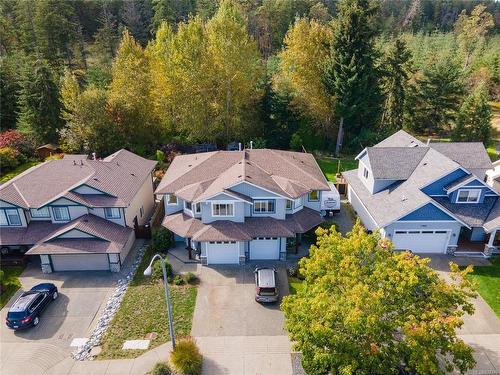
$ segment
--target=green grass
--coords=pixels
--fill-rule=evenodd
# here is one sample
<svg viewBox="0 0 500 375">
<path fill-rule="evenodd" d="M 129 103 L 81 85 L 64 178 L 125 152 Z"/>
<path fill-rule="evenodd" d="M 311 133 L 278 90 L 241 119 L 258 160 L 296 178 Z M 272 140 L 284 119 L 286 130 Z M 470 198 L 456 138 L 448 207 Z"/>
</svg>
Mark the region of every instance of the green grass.
<svg viewBox="0 0 500 375">
<path fill-rule="evenodd" d="M 144 339 L 148 333 L 156 332 L 157 337 L 151 340 L 150 349 L 169 341 L 170 337 L 168 332 L 167 311 L 162 280 L 152 281 L 148 278 L 143 276 L 143 272 L 152 257 L 152 252 L 148 251 L 144 256 L 140 266 L 126 293 L 118 311 L 112 321 L 103 339 L 102 349 L 98 359 L 134 358 L 146 352 L 142 350 L 121 350 L 123 343 L 127 340 Z M 196 287 L 191 285 L 177 286 L 170 284 L 170 292 L 173 312 L 174 326 L 176 337 L 188 336 L 190 334 L 197 291 Z"/>
<path fill-rule="evenodd" d="M 318 164 L 328 180 L 332 182 L 336 182 L 336 178 L 335 176 L 338 171 L 342 172 L 345 171 L 357 168 L 357 161 L 352 157 L 348 157 L 344 158 L 336 159 L 321 158 L 317 159 Z M 339 166 L 339 159 L 340 161 L 340 169 Z"/>
<path fill-rule="evenodd" d="M 302 289 L 303 285 L 302 287 L 303 280 L 300 279 L 295 277 L 289 276 L 288 277 L 289 293 L 292 295 L 297 293 L 298 291 Z"/>
<path fill-rule="evenodd" d="M 477 289 L 479 293 L 492 309 L 500 318 L 500 257 L 496 256 L 492 261 L 492 265 L 488 266 L 475 266 L 473 271 L 470 276 L 477 284 Z"/>
<path fill-rule="evenodd" d="M 21 173 L 30 168 L 40 163 L 40 161 L 38 160 L 32 160 L 28 162 L 19 166 L 15 169 L 12 171 L 2 175 L 0 178 L 0 183 L 4 183 Z"/>
<path fill-rule="evenodd" d="M 493 145 L 488 147 L 487 148 L 487 152 L 489 156 L 493 163 L 499 159 L 499 157 L 496 151 L 496 147 Z"/>
<path fill-rule="evenodd" d="M 5 267 L 1 269 L 4 271 L 4 279 L 2 283 L 3 285 L 2 293 L 0 295 L 0 309 L 4 306 L 21 286 L 19 278 L 20 275 L 25 268 L 20 266 L 13 267 Z"/>
</svg>

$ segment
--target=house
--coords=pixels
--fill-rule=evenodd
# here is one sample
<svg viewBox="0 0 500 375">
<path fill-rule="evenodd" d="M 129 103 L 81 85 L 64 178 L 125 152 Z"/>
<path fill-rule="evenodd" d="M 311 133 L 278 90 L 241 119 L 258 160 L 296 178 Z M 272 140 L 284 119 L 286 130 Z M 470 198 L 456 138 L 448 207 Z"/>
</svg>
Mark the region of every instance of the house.
<svg viewBox="0 0 500 375">
<path fill-rule="evenodd" d="M 486 183 L 493 188 L 498 192 L 500 192 L 500 160 L 497 160 L 497 161 L 493 163 L 493 168 L 487 171 L 486 174 Z"/>
<path fill-rule="evenodd" d="M 286 260 L 287 239 L 296 238 L 323 222 L 320 214 L 322 193 L 331 189 L 312 154 L 266 149 L 249 149 L 241 151 L 220 151 L 177 156 L 170 166 L 155 193 L 163 197 L 166 215 L 162 224 L 175 234 L 175 240 L 183 242 L 200 256 L 202 264 L 243 264 L 247 260 Z"/>
<path fill-rule="evenodd" d="M 154 199 L 152 180 L 152 171 L 157 163 L 122 149 L 102 160 L 89 160 L 86 155 L 65 155 L 62 159 L 50 160 L 31 168 L 0 186 L 0 246 L 3 254 L 16 250 L 27 251 L 26 255 L 40 255 L 42 271 L 48 273 L 55 271 L 82 270 L 104 270 L 119 271 L 123 262 L 135 240 L 134 228 L 148 222 L 153 209 Z"/>
<path fill-rule="evenodd" d="M 369 231 L 380 230 L 382 237 L 389 238 L 397 249 L 408 249 L 418 253 L 453 253 L 457 251 L 481 250 L 488 255 L 499 246 L 500 208 L 498 193 L 484 182 L 486 171 L 491 168 L 491 162 L 482 143 L 473 142 L 457 143 L 449 142 L 423 143 L 404 131 L 400 130 L 373 147 L 366 147 L 356 158 L 359 162 L 357 169 L 342 173 L 348 183 L 348 199 L 364 225 Z"/>
<path fill-rule="evenodd" d="M 40 159 L 45 159 L 53 155 L 61 153 L 62 151 L 58 146 L 51 144 L 46 144 L 37 148 L 36 151 L 37 154 Z"/>
</svg>

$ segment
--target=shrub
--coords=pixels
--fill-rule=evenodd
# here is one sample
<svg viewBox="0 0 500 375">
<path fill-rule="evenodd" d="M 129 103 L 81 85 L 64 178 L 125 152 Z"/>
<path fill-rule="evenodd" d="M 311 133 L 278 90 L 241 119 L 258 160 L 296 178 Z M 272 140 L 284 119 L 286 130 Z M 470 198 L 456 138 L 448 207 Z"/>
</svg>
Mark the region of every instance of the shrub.
<svg viewBox="0 0 500 375">
<path fill-rule="evenodd" d="M 172 233 L 167 229 L 163 227 L 162 227 L 155 231 L 155 232 L 152 239 L 152 245 L 156 251 L 167 253 L 165 252 L 171 247 L 172 243 Z"/>
<path fill-rule="evenodd" d="M 17 150 L 11 147 L 4 147 L 0 148 L 0 164 L 3 171 L 3 172 L 12 170 L 14 169 L 20 164 L 18 158 L 20 154 Z"/>
<path fill-rule="evenodd" d="M 172 373 L 167 363 L 163 362 L 158 362 L 154 367 L 148 374 L 151 375 L 171 375 Z"/>
<path fill-rule="evenodd" d="M 161 263 L 160 261 L 156 261 L 153 263 L 152 270 L 152 274 L 151 276 L 152 280 L 160 280 L 163 278 L 163 274 L 162 270 Z M 167 279 L 169 279 L 170 280 L 173 276 L 173 272 L 170 263 L 166 262 L 165 265 L 167 275 Z"/>
<path fill-rule="evenodd" d="M 172 363 L 177 371 L 184 375 L 196 375 L 201 374 L 202 368 L 202 356 L 195 342 L 192 338 L 188 338 L 179 341 L 174 349 L 171 353 L 170 359 Z"/>
<path fill-rule="evenodd" d="M 173 284 L 176 285 L 182 285 L 184 284 L 184 280 L 182 276 L 178 275 L 176 275 L 173 279 Z"/>
<path fill-rule="evenodd" d="M 185 282 L 189 284 L 193 284 L 197 281 L 197 277 L 194 273 L 190 272 L 184 274 L 184 278 Z"/>
</svg>

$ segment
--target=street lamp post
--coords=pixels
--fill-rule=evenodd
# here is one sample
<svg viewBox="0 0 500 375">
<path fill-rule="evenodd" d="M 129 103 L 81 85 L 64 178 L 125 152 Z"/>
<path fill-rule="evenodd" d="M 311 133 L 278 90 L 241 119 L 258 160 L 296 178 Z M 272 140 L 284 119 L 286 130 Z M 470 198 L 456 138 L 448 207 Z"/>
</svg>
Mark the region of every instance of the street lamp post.
<svg viewBox="0 0 500 375">
<path fill-rule="evenodd" d="M 167 305 L 168 315 L 169 331 L 171 339 L 172 347 L 174 350 L 175 346 L 174 328 L 173 323 L 172 312 L 170 299 L 170 295 L 165 264 L 165 259 L 159 254 L 155 254 L 151 260 L 149 265 L 144 272 L 144 276 L 151 276 L 152 272 L 152 265 L 155 260 L 159 259 L 161 263 L 163 275 L 164 287 L 165 293 L 165 297 Z"/>
</svg>

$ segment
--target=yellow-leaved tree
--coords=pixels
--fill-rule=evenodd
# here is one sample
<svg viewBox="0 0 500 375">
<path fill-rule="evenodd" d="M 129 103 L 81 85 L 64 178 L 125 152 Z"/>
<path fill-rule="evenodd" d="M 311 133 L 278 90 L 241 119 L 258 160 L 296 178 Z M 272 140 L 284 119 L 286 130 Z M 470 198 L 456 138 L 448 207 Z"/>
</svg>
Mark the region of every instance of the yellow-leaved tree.
<svg viewBox="0 0 500 375">
<path fill-rule="evenodd" d="M 310 257 L 300 260 L 300 273 L 306 278 L 297 294 L 285 297 L 281 306 L 286 318 L 286 327 L 297 350 L 302 351 L 304 368 L 308 374 L 444 374 L 453 370 L 464 373 L 475 365 L 471 349 L 455 332 L 463 325 L 462 315 L 475 311 L 470 299 L 475 296 L 471 282 L 465 277 L 472 269 L 460 270 L 457 265 L 450 263 L 454 283 L 448 283 L 427 265 L 428 260 L 407 252 L 393 252 L 390 241 L 380 238 L 379 233 L 367 234 L 358 220 L 351 232 L 344 237 L 334 229 L 318 229 L 317 245 L 311 247 Z"/>
</svg>

